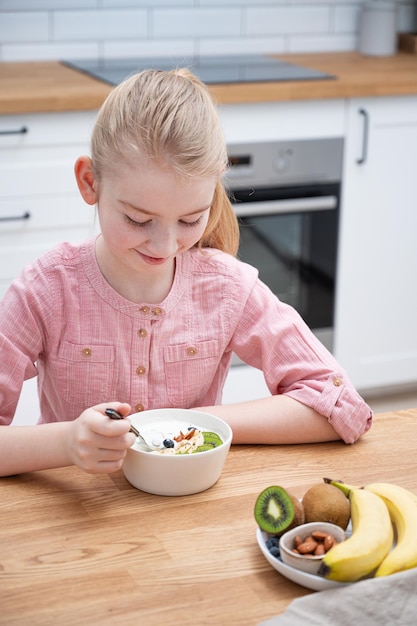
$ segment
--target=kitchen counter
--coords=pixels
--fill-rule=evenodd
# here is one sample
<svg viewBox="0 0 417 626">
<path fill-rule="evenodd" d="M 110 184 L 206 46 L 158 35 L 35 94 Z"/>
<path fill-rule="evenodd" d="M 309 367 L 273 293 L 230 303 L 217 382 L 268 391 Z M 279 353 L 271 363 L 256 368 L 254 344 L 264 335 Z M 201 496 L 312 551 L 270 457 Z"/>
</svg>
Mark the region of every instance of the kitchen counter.
<svg viewBox="0 0 417 626">
<path fill-rule="evenodd" d="M 283 577 L 266 561 L 257 544 L 253 508 L 258 493 L 271 484 L 280 484 L 301 498 L 308 488 L 328 476 L 358 485 L 375 481 L 386 481 L 399 484 L 417 494 L 417 479 L 415 470 L 417 409 L 376 414 L 373 428 L 354 446 L 336 442 L 287 446 L 232 446 L 222 475 L 217 484 L 203 493 L 181 497 L 164 497 L 147 494 L 133 488 L 120 472 L 108 475 L 91 475 L 73 467 L 29 473 L 0 479 L 1 498 L 0 519 L 1 624 L 35 624 L 45 626 L 80 624 L 84 626 L 129 626 L 140 623 L 145 626 L 187 626 L 204 625 L 253 626 L 283 611 L 292 600 L 312 592 Z"/>
<path fill-rule="evenodd" d="M 0 114 L 9 114 L 43 112 L 54 112 L 88 110 L 98 109 L 111 90 L 110 86 L 71 69 L 58 62 L 6 62 L 0 64 Z"/>
<path fill-rule="evenodd" d="M 276 55 L 281 60 L 333 74 L 337 79 L 294 82 L 247 83 L 224 85 L 211 85 L 210 89 L 219 104 L 252 103 L 266 101 L 314 100 L 323 99 L 417 94 L 417 55 L 399 53 L 392 57 L 366 57 L 354 52 L 342 53 Z M 100 106 L 112 87 L 56 62 L 2 62 L 0 66 L 0 114 L 62 111 L 93 110 Z"/>
</svg>

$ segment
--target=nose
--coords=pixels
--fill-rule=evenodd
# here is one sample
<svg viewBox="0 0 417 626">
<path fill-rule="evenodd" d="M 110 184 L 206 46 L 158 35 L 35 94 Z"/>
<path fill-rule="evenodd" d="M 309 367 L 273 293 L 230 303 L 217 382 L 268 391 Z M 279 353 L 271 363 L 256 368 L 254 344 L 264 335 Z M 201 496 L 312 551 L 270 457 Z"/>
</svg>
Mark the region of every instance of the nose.
<svg viewBox="0 0 417 626">
<path fill-rule="evenodd" d="M 157 258 L 166 258 L 176 253 L 177 249 L 177 241 L 175 233 L 171 228 L 160 228 L 156 229 L 148 243 L 149 254 Z"/>
</svg>

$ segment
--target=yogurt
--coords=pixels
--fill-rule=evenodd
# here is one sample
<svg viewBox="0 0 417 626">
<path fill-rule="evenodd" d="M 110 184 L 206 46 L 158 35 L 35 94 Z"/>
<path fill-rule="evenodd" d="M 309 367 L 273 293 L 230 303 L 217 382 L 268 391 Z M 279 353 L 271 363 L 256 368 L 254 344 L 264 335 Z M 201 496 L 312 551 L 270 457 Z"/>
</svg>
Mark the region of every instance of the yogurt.
<svg viewBox="0 0 417 626">
<path fill-rule="evenodd" d="M 141 432 L 147 443 L 158 448 L 151 454 L 161 454 L 172 455 L 191 454 L 197 452 L 202 452 L 214 448 L 223 443 L 220 437 L 215 433 L 202 430 L 187 422 L 175 421 L 163 421 L 156 423 L 154 428 L 150 425 L 141 428 Z M 141 444 L 137 441 L 133 447 L 137 449 L 141 449 Z"/>
</svg>

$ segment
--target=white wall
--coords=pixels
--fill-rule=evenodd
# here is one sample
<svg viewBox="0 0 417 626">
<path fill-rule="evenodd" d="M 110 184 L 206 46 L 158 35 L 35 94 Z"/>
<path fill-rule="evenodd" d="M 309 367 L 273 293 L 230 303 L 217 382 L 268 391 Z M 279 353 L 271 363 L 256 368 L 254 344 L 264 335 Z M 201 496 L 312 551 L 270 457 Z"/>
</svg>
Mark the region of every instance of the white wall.
<svg viewBox="0 0 417 626">
<path fill-rule="evenodd" d="M 357 42 L 358 15 L 363 0 L 0 0 L 0 61 L 97 58 L 176 55 L 195 56 L 211 54 L 256 53 L 264 52 L 277 53 L 340 51 L 355 50 Z M 416 0 L 398 0 L 398 31 L 411 31 L 417 28 L 416 12 Z"/>
<path fill-rule="evenodd" d="M 22 390 L 13 421 L 13 426 L 32 425 L 36 424 L 40 415 L 40 411 L 37 390 L 37 378 L 32 378 L 32 379 L 25 381 Z"/>
</svg>

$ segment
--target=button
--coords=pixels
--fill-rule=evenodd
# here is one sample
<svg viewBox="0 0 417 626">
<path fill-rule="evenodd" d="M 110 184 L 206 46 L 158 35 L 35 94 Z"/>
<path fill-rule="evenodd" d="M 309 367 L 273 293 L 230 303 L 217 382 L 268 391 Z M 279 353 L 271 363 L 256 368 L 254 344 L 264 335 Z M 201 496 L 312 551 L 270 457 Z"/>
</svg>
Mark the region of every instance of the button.
<svg viewBox="0 0 417 626">
<path fill-rule="evenodd" d="M 146 368 L 143 366 L 138 366 L 136 369 L 136 374 L 139 375 L 144 375 L 146 372 Z"/>
<path fill-rule="evenodd" d="M 134 406 L 135 412 L 141 412 L 145 410 L 145 408 L 143 404 L 142 404 L 139 403 Z"/>
<path fill-rule="evenodd" d="M 162 313 L 163 312 L 161 308 L 157 307 L 156 307 L 152 309 L 152 313 L 157 316 L 160 316 Z"/>
<path fill-rule="evenodd" d="M 144 338 L 148 335 L 146 334 L 148 334 L 146 329 L 140 328 L 137 333 L 139 337 Z"/>
<path fill-rule="evenodd" d="M 140 308 L 140 312 L 145 313 L 143 314 L 148 314 L 150 312 L 150 308 L 147 306 L 143 306 Z"/>
<path fill-rule="evenodd" d="M 82 355 L 85 357 L 91 357 L 92 355 L 92 349 L 90 348 L 83 348 L 82 351 Z"/>
<path fill-rule="evenodd" d="M 274 167 L 279 174 L 283 174 L 287 173 L 290 169 L 291 163 L 291 158 L 293 154 L 291 149 L 287 148 L 283 150 L 280 150 L 277 156 L 273 162 Z"/>
<path fill-rule="evenodd" d="M 191 346 L 187 348 L 187 353 L 189 356 L 193 356 L 197 354 L 197 348 L 195 346 Z"/>
<path fill-rule="evenodd" d="M 336 386 L 337 387 L 342 385 L 343 383 L 343 379 L 340 377 L 334 377 L 333 382 L 334 386 Z"/>
</svg>

